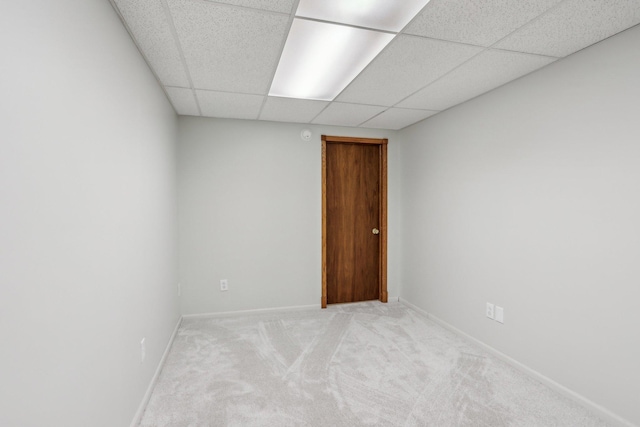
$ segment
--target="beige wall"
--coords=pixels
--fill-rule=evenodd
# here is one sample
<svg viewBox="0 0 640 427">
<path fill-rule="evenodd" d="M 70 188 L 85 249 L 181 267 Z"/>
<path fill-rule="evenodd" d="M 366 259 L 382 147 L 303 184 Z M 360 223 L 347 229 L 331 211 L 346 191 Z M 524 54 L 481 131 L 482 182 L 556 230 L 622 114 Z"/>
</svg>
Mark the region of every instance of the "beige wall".
<svg viewBox="0 0 640 427">
<path fill-rule="evenodd" d="M 401 156 L 403 281 L 401 297 L 623 418 L 640 425 L 640 309 L 640 105 L 640 27 L 633 28 L 521 79 L 402 131 Z M 505 307 L 504 326 L 485 317 L 486 301 Z"/>
<path fill-rule="evenodd" d="M 36 0 L 24 2 L 1 2 L 0 18 L 0 192 L 0 426 L 43 427 L 129 426 L 141 401 L 180 314 L 177 298 L 177 217 L 175 166 L 176 116 L 108 1 L 98 0 Z M 147 361 L 140 363 L 140 340 L 146 337 Z"/>
<path fill-rule="evenodd" d="M 394 131 L 388 131 L 252 121 L 181 117 L 179 123 L 179 158 L 180 277 L 182 284 L 182 312 L 188 314 L 320 304 L 321 286 L 321 134 L 333 135 L 389 138 L 389 259 L 388 288 L 390 297 L 398 297 L 399 271 L 399 208 L 397 150 Z M 301 140 L 300 132 L 306 128 L 313 130 L 312 141 Z M 222 278 L 229 280 L 229 291 L 221 293 L 219 282 Z"/>
</svg>

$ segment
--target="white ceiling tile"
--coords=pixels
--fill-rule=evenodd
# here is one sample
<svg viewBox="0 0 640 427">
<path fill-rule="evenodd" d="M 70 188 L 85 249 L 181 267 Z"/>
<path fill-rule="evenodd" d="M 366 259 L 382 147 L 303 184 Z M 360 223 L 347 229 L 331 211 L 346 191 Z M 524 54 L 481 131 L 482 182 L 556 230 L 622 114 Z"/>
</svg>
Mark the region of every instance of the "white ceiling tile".
<svg viewBox="0 0 640 427">
<path fill-rule="evenodd" d="M 150 66 L 164 85 L 186 87 L 190 86 L 180 55 L 179 50 L 174 39 L 170 24 L 161 0 L 114 0 L 117 7 L 130 30 L 139 48 L 144 54 Z"/>
<path fill-rule="evenodd" d="M 168 0 L 185 57 L 195 88 L 258 94 L 266 94 L 272 78 L 288 28 L 289 16 L 250 9 L 236 8 L 209 2 L 202 2 L 194 0 Z"/>
<path fill-rule="evenodd" d="M 391 106 L 436 79 L 483 50 L 478 47 L 411 36 L 399 35 L 336 99 L 342 102 L 347 102 Z"/>
<path fill-rule="evenodd" d="M 216 2 L 221 3 L 264 10 L 286 13 L 291 13 L 294 1 L 292 0 L 215 0 Z"/>
<path fill-rule="evenodd" d="M 438 111 L 420 110 L 397 108 L 390 108 L 377 116 L 362 124 L 360 127 L 398 130 L 438 113 Z"/>
<path fill-rule="evenodd" d="M 563 57 L 568 55 L 628 28 L 640 23 L 640 0 L 567 0 L 556 8 L 530 24 L 523 27 L 499 43 L 495 47 L 511 50 Z"/>
<path fill-rule="evenodd" d="M 389 44 L 332 103 L 276 97 L 266 98 L 289 27 L 297 0 L 113 0 L 139 48 L 163 85 L 178 114 L 199 115 L 198 104 L 205 116 L 324 124 L 399 129 L 430 114 L 427 110 L 442 110 L 472 98 L 546 65 L 559 57 L 565 56 L 640 23 L 640 0 L 545 0 L 525 1 L 503 0 L 432 0 L 408 27 Z M 198 91 L 194 95 L 190 81 Z"/>
<path fill-rule="evenodd" d="M 277 97 L 268 97 L 266 102 L 260 115 L 260 120 L 273 121 L 304 123 L 309 123 L 330 103 L 325 101 L 308 100 Z"/>
<path fill-rule="evenodd" d="M 264 98 L 263 96 L 221 92 L 197 90 L 196 93 L 201 109 L 203 116 L 210 117 L 245 119 L 257 120 Z"/>
<path fill-rule="evenodd" d="M 187 115 L 198 116 L 200 115 L 196 101 L 192 90 L 187 88 L 165 87 L 165 89 L 174 108 L 179 115 Z"/>
<path fill-rule="evenodd" d="M 450 73 L 399 103 L 397 107 L 443 110 L 472 98 L 540 68 L 556 60 L 555 58 L 521 53 L 496 50 L 489 50 L 480 54 Z"/>
<path fill-rule="evenodd" d="M 385 107 L 366 105 L 350 104 L 333 102 L 317 117 L 312 122 L 316 124 L 322 124 L 342 126 L 348 126 L 355 127 L 366 121 L 376 115 L 385 110 Z"/>
<path fill-rule="evenodd" d="M 555 0 L 517 1 L 511 0 L 432 0 L 405 30 L 405 33 L 484 46 L 489 46 L 561 1 Z"/>
</svg>

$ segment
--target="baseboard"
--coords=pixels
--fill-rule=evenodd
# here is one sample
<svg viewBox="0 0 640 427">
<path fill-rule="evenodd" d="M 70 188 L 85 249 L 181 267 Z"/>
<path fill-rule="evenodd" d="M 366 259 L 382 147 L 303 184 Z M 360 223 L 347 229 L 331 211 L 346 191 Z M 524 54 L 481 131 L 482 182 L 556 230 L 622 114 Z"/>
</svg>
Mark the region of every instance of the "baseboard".
<svg viewBox="0 0 640 427">
<path fill-rule="evenodd" d="M 400 302 L 411 309 L 423 315 L 443 327 L 472 342 L 513 367 L 521 372 L 538 381 L 564 396 L 574 401 L 612 425 L 620 427 L 639 427 L 625 419 L 574 391 L 562 385 L 494 348 L 471 336 L 443 320 L 414 305 L 403 299 L 399 299 Z"/>
<path fill-rule="evenodd" d="M 141 421 L 143 415 L 159 376 L 175 338 L 182 321 L 182 315 L 178 320 L 163 354 L 160 360 L 144 396 L 132 421 L 129 427 L 137 427 Z"/>
<path fill-rule="evenodd" d="M 188 314 L 181 316 L 184 318 L 204 318 L 227 317 L 240 316 L 250 314 L 258 314 L 263 313 L 297 311 L 321 308 L 321 305 L 304 305 L 302 306 L 294 306 L 270 308 L 240 310 L 236 311 L 214 312 L 206 313 Z M 388 297 L 388 302 L 394 303 L 400 301 L 399 297 L 396 296 L 392 297 Z"/>
<path fill-rule="evenodd" d="M 270 308 L 254 309 L 220 312 L 203 313 L 182 315 L 182 319 L 197 318 L 204 318 L 227 317 L 240 316 L 250 314 L 271 313 L 306 310 L 313 309 L 320 309 L 321 307 L 318 303 L 313 305 L 294 306 Z"/>
</svg>

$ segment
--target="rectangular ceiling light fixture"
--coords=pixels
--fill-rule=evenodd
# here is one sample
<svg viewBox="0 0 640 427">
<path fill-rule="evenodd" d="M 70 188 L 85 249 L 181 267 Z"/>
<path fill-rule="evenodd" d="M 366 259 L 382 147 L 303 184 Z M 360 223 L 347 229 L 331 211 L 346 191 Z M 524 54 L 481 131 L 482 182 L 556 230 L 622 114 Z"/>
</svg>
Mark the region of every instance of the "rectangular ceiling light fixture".
<svg viewBox="0 0 640 427">
<path fill-rule="evenodd" d="M 325 21 L 335 22 L 349 25 L 399 33 L 430 0 L 300 0 L 295 16 Z"/>
<path fill-rule="evenodd" d="M 269 94 L 274 96 L 331 101 L 366 67 L 410 20 L 427 4 L 429 0 L 300 0 Z"/>
<path fill-rule="evenodd" d="M 393 38 L 393 34 L 360 29 L 348 26 L 313 21 L 295 18 L 292 24 L 269 95 L 285 97 L 322 100 L 333 100 Z"/>
</svg>

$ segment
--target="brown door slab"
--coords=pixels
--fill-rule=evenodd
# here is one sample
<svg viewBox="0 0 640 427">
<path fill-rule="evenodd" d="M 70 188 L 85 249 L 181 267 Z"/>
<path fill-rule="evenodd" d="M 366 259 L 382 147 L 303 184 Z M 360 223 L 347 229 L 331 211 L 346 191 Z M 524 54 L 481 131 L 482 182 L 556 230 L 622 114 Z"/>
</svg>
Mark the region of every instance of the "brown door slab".
<svg viewBox="0 0 640 427">
<path fill-rule="evenodd" d="M 323 260 L 322 307 L 327 304 L 374 300 L 378 299 L 387 302 L 386 279 L 386 139 L 365 139 L 322 136 L 323 170 Z"/>
</svg>

